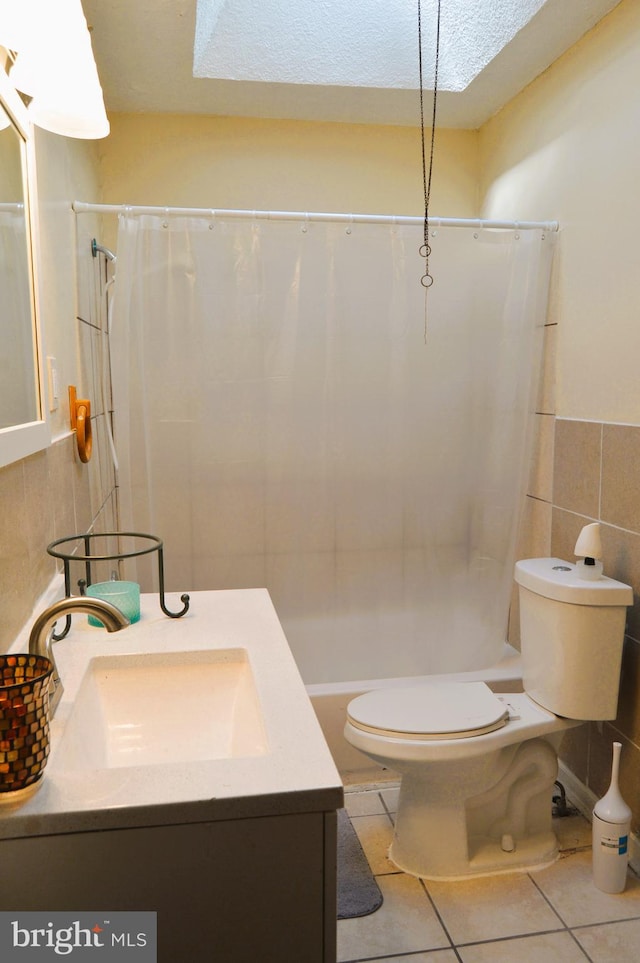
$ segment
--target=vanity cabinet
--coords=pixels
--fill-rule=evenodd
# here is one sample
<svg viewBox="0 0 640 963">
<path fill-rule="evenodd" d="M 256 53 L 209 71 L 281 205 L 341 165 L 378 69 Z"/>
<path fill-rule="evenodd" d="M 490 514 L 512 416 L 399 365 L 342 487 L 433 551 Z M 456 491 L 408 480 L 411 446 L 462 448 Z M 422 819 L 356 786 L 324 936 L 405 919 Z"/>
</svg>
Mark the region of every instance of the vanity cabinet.
<svg viewBox="0 0 640 963">
<path fill-rule="evenodd" d="M 68 636 L 56 645 L 56 659 L 65 690 L 51 725 L 51 752 L 40 787 L 26 799 L 0 809 L 0 909 L 43 912 L 156 911 L 160 963 L 336 963 L 336 812 L 344 803 L 343 786 L 267 591 L 250 590 L 192 592 L 189 612 L 183 619 L 166 619 L 153 594 L 141 595 L 141 620 L 121 632 L 107 633 L 76 618 Z M 207 672 L 205 685 L 193 686 L 193 665 Z"/>
<path fill-rule="evenodd" d="M 299 963 L 336 963 L 336 812 L 304 812 L 283 815 L 42 836 L 0 840 L 0 908 L 24 911 L 103 911 L 146 910 L 157 912 L 158 963 Z"/>
</svg>

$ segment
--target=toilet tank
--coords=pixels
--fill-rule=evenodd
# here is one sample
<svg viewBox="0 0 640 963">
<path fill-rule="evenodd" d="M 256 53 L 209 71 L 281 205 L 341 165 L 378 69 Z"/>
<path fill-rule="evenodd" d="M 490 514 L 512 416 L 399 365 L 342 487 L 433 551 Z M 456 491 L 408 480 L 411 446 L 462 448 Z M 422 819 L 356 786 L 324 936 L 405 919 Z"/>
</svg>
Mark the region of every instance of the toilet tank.
<svg viewBox="0 0 640 963">
<path fill-rule="evenodd" d="M 616 718 L 621 664 L 627 606 L 634 601 L 631 587 L 605 576 L 591 580 L 580 577 L 574 564 L 553 558 L 519 560 L 515 567 L 515 579 L 519 586 L 521 648 L 524 689 L 532 699 L 556 715 L 578 720 L 610 720 Z"/>
</svg>

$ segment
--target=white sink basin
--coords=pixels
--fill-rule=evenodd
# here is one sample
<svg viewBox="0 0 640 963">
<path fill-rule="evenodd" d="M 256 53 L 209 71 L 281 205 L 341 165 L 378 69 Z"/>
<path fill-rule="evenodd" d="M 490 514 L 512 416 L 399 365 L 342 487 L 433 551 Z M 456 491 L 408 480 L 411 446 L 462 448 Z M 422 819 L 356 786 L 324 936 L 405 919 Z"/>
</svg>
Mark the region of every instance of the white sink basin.
<svg viewBox="0 0 640 963">
<path fill-rule="evenodd" d="M 196 651 L 95 657 L 89 661 L 57 752 L 57 765 L 66 770 L 112 769 L 265 755 L 268 749 L 261 711 L 247 650 L 241 648 Z"/>
</svg>

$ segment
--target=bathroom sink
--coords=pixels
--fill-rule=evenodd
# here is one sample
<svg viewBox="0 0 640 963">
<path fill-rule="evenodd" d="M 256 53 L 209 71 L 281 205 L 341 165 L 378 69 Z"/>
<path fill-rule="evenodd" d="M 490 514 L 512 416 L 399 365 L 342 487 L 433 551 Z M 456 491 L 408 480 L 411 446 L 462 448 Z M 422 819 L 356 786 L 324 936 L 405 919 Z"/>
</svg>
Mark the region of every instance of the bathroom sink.
<svg viewBox="0 0 640 963">
<path fill-rule="evenodd" d="M 112 769 L 265 755 L 268 749 L 261 711 L 248 654 L 243 648 L 94 657 L 89 661 L 68 719 L 57 754 L 57 765 L 66 770 Z"/>
</svg>

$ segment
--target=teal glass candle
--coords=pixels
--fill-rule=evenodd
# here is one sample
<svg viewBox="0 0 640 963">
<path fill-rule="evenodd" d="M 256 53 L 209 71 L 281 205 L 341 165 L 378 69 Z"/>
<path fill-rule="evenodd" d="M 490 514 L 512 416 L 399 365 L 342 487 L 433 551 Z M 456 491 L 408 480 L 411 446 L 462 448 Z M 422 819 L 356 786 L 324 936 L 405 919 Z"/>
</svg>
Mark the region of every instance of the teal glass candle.
<svg viewBox="0 0 640 963">
<path fill-rule="evenodd" d="M 90 597 L 104 600 L 114 604 L 129 620 L 131 624 L 140 620 L 140 587 L 138 583 L 118 580 L 105 581 L 87 586 L 86 595 Z M 91 626 L 103 627 L 102 623 L 94 615 L 89 615 L 88 621 Z"/>
</svg>

